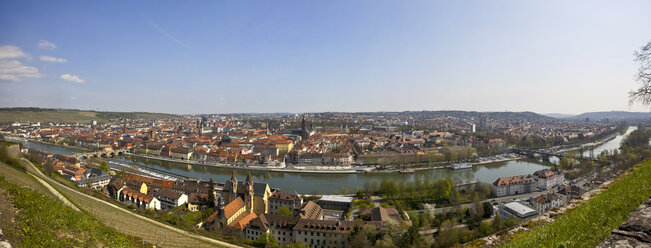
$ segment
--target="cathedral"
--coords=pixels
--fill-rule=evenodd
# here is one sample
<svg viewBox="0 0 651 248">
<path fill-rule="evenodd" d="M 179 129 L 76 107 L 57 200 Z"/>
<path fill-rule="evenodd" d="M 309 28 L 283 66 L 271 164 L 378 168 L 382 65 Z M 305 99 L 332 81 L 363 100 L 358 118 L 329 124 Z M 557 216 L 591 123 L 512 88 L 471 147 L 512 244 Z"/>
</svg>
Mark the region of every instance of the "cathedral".
<svg viewBox="0 0 651 248">
<path fill-rule="evenodd" d="M 268 213 L 268 200 L 271 195 L 271 189 L 267 183 L 253 182 L 253 179 L 249 173 L 244 182 L 238 182 L 235 171 L 234 170 L 231 179 L 225 182 L 225 183 L 221 197 L 222 201 L 227 204 L 233 202 L 238 197 L 242 199 L 246 207 L 246 211 L 250 213 L 253 212 L 259 215 Z"/>
</svg>

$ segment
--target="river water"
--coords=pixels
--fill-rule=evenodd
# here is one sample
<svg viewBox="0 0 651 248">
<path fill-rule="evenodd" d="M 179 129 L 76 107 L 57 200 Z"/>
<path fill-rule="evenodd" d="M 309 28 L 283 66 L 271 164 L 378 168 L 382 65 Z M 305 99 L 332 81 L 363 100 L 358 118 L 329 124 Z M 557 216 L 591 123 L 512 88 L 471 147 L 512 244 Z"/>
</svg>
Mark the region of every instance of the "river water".
<svg viewBox="0 0 651 248">
<path fill-rule="evenodd" d="M 636 126 L 630 126 L 625 132 L 623 135 L 618 135 L 614 138 L 592 149 L 592 153 L 595 158 L 599 156 L 601 152 L 606 150 L 612 153 L 613 150 L 618 149 L 620 148 L 621 144 L 621 143 L 626 136 L 632 132 L 638 129 L 638 127 Z M 589 157 L 590 155 L 590 150 L 586 150 L 588 151 L 584 151 L 583 156 L 585 157 Z"/>
<path fill-rule="evenodd" d="M 258 180 L 269 183 L 270 187 L 279 188 L 283 190 L 309 194 L 317 192 L 323 194 L 331 194 L 336 190 L 340 192 L 344 186 L 351 192 L 355 188 L 363 188 L 366 183 L 380 182 L 386 178 L 398 182 L 411 182 L 417 179 L 423 181 L 427 178 L 432 182 L 439 179 L 450 178 L 456 183 L 473 181 L 477 180 L 482 182 L 491 183 L 500 177 L 528 174 L 549 167 L 551 163 L 528 159 L 476 165 L 471 169 L 456 170 L 446 169 L 437 169 L 417 171 L 413 174 L 385 173 L 343 174 L 319 174 L 297 173 L 251 171 L 245 170 L 237 170 L 238 178 L 243 181 L 248 172 Z M 211 178 L 216 182 L 223 182 L 229 179 L 232 173 L 232 169 L 188 164 L 150 159 L 132 156 L 124 156 L 119 158 L 108 159 L 110 167 L 121 169 L 120 163 L 134 164 L 142 167 L 171 173 L 182 176 L 207 180 Z M 25 146 L 31 149 L 43 150 L 53 153 L 70 155 L 81 151 L 75 149 L 32 142 L 26 142 Z M 610 150 L 618 148 L 624 135 L 618 135 L 617 137 L 595 148 L 594 154 L 606 149 Z M 629 127 L 625 135 L 637 128 Z"/>
</svg>

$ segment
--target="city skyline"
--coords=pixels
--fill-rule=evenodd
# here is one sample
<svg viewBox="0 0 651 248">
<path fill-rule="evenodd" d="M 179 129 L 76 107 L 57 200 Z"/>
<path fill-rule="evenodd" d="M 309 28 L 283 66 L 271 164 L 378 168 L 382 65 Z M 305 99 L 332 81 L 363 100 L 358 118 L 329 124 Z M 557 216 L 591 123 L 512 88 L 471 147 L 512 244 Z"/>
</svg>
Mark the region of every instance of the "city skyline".
<svg viewBox="0 0 651 248">
<path fill-rule="evenodd" d="M 629 111 L 649 111 L 638 104 L 629 109 L 627 93 L 638 85 L 633 79 L 638 66 L 633 62 L 633 52 L 651 38 L 642 31 L 651 18 L 644 12 L 651 4 L 643 1 L 607 2 L 480 2 L 466 3 L 412 2 L 399 4 L 375 1 L 312 3 L 293 2 L 271 3 L 240 2 L 231 4 L 204 2 L 201 7 L 165 2 L 143 2 L 106 5 L 92 2 L 6 2 L 0 3 L 0 89 L 0 107 L 68 108 L 107 111 L 138 111 L 189 114 L 209 113 L 346 112 L 416 111 L 425 110 L 499 111 L 577 114 L 585 112 L 620 110 Z"/>
</svg>

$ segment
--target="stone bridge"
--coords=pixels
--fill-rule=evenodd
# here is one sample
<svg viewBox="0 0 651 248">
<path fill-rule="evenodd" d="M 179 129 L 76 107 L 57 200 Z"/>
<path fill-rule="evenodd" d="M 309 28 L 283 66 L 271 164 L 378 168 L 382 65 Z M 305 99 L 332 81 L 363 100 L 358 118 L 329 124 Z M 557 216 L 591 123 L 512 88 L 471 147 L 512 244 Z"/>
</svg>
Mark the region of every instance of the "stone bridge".
<svg viewBox="0 0 651 248">
<path fill-rule="evenodd" d="M 128 149 L 116 149 L 118 150 L 104 151 L 99 151 L 83 153 L 76 153 L 72 155 L 71 156 L 76 158 L 80 160 L 84 160 L 88 158 L 95 157 L 99 157 L 103 158 L 114 157 L 125 154 L 129 152 Z"/>
</svg>

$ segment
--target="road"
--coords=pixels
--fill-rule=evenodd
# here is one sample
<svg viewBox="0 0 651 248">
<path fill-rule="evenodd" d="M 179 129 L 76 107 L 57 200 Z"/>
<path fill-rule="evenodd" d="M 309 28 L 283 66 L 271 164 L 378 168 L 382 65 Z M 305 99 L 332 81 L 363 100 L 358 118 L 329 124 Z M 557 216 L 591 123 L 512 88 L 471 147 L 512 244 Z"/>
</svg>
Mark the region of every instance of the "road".
<svg viewBox="0 0 651 248">
<path fill-rule="evenodd" d="M 435 233 L 438 232 L 438 228 L 433 228 L 431 229 L 421 230 L 418 232 L 422 235 L 430 235 Z M 469 226 L 466 224 L 458 224 L 453 227 L 455 229 L 465 227 Z"/>
<path fill-rule="evenodd" d="M 382 205 L 380 204 L 381 198 L 378 196 L 371 196 L 371 199 L 375 207 L 379 207 Z"/>
<path fill-rule="evenodd" d="M 540 195 L 549 193 L 556 192 L 555 190 L 547 190 L 543 191 L 538 191 L 524 194 L 512 195 L 502 197 L 492 198 L 482 201 L 485 202 L 509 202 L 513 199 L 520 199 L 525 200 L 534 197 L 540 196 Z M 434 214 L 442 214 L 451 211 L 456 207 L 453 206 L 449 206 L 451 207 L 436 208 L 432 210 L 417 210 L 409 211 L 408 214 L 411 215 L 424 214 L 430 212 Z M 472 203 L 461 204 L 461 208 L 468 208 L 472 207 Z"/>
<path fill-rule="evenodd" d="M 203 236 L 192 233 L 175 227 L 170 226 L 148 218 L 142 216 L 129 211 L 121 207 L 112 204 L 103 200 L 98 199 L 87 195 L 70 188 L 53 180 L 46 176 L 39 170 L 29 161 L 23 158 L 30 166 L 28 169 L 30 172 L 35 173 L 39 175 L 50 183 L 62 187 L 66 188 L 73 192 L 82 196 L 88 198 L 124 212 L 136 218 L 138 218 L 177 233 L 200 240 L 204 241 L 221 246 L 234 248 L 239 247 L 235 245 L 218 240 Z M 36 178 L 44 185 L 50 189 L 54 191 L 53 187 L 35 175 Z M 55 195 L 61 195 L 58 191 Z"/>
</svg>

